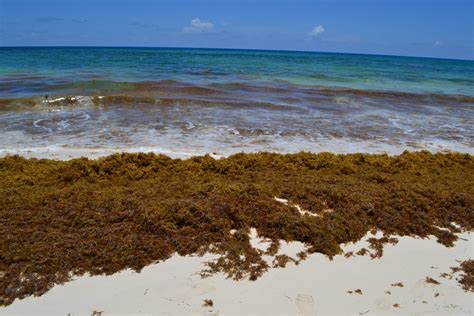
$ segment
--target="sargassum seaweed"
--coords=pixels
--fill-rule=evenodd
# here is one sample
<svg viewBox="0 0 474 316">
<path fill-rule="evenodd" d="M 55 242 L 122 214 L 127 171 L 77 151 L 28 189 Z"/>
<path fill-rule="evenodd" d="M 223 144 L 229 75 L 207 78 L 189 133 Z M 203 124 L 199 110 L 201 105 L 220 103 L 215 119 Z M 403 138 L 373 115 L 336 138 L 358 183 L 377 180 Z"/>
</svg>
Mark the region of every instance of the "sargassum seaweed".
<svg viewBox="0 0 474 316">
<path fill-rule="evenodd" d="M 266 253 L 252 247 L 249 237 L 250 228 L 255 228 L 259 236 L 272 241 L 270 255 L 277 255 L 280 240 L 302 242 L 307 246 L 299 261 L 316 252 L 331 257 L 341 254 L 340 244 L 358 241 L 370 231 L 381 231 L 385 238 L 371 241 L 377 257 L 381 256 L 384 243 L 397 241 L 389 236 L 436 236 L 439 242 L 449 247 L 457 240 L 456 233 L 472 230 L 474 222 L 474 160 L 470 154 L 450 153 L 406 152 L 398 156 L 363 154 L 338 155 L 327 153 L 315 154 L 302 152 L 297 154 L 276 154 L 272 153 L 240 154 L 217 160 L 207 155 L 183 160 L 155 154 L 117 154 L 95 160 L 83 158 L 66 161 L 27 159 L 17 156 L 0 157 L 0 298 L 0 305 L 9 305 L 17 298 L 43 294 L 53 286 L 84 274 L 111 274 L 127 268 L 139 271 L 145 266 L 167 259 L 175 253 L 180 255 L 214 253 L 219 257 L 208 264 L 202 275 L 220 272 L 236 280 L 246 277 L 256 279 L 270 267 L 262 257 Z M 288 259 L 280 256 L 275 259 L 274 267 L 283 267 Z M 277 199 L 284 199 L 289 203 L 281 203 Z"/>
</svg>

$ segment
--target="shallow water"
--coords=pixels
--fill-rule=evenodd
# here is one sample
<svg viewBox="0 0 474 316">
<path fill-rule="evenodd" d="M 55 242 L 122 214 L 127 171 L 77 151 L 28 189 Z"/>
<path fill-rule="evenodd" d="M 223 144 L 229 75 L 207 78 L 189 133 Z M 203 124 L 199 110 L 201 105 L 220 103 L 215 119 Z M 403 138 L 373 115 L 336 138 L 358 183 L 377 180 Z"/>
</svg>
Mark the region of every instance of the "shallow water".
<svg viewBox="0 0 474 316">
<path fill-rule="evenodd" d="M 156 151 L 177 156 L 210 153 L 225 155 L 242 151 L 262 151 L 292 152 L 296 151 L 375 152 L 396 153 L 406 149 L 439 151 L 448 150 L 474 153 L 474 90 L 474 62 L 450 60 L 364 55 L 262 51 L 186 49 L 107 48 L 0 48 L 0 153 L 5 154 L 27 149 L 33 151 L 48 148 L 55 150 L 59 148 L 81 151 L 93 150 Z M 93 98 L 106 95 L 103 99 Z"/>
</svg>

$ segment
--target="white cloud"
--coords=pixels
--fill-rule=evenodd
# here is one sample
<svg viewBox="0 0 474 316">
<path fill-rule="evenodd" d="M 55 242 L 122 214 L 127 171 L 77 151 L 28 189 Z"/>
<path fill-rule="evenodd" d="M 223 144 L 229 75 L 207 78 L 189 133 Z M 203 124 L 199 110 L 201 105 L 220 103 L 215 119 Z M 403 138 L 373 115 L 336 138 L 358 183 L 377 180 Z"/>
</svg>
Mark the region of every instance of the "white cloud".
<svg viewBox="0 0 474 316">
<path fill-rule="evenodd" d="M 315 27 L 314 28 L 311 32 L 309 32 L 310 37 L 311 36 L 315 36 L 315 37 L 321 34 L 325 31 L 325 28 L 321 25 L 319 25 Z"/>
<path fill-rule="evenodd" d="M 189 33 L 192 32 L 206 32 L 211 30 L 214 28 L 214 24 L 210 22 L 201 21 L 200 19 L 196 18 L 191 21 L 190 26 L 186 27 L 183 28 L 183 32 Z"/>
<path fill-rule="evenodd" d="M 443 45 L 443 42 L 439 40 L 436 40 L 433 44 L 434 47 L 438 47 Z"/>
</svg>

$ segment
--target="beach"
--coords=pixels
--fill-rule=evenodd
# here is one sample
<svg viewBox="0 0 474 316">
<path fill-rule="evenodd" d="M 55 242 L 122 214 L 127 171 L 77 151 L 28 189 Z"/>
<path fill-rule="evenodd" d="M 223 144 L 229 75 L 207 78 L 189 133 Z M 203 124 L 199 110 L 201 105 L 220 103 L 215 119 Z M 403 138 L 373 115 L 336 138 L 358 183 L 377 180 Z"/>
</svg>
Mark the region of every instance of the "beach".
<svg viewBox="0 0 474 316">
<path fill-rule="evenodd" d="M 185 257 L 175 256 L 164 262 L 146 267 L 139 274 L 129 270 L 109 276 L 81 277 L 64 285 L 57 286 L 41 297 L 24 299 L 4 309 L 4 314 L 19 315 L 31 314 L 40 315 L 90 315 L 94 311 L 101 311 L 105 315 L 242 315 L 421 315 L 472 315 L 472 294 L 464 291 L 459 287 L 454 277 L 444 278 L 439 275 L 444 272 L 450 273 L 450 267 L 458 265 L 457 261 L 472 258 L 472 233 L 460 235 L 461 239 L 453 248 L 446 248 L 438 244 L 432 239 L 401 238 L 398 245 L 386 247 L 383 258 L 371 260 L 369 256 L 359 256 L 351 258 L 337 257 L 332 261 L 321 255 L 312 255 L 305 261 L 296 266 L 292 264 L 282 269 L 273 269 L 256 282 L 246 280 L 232 281 L 220 275 L 202 279 L 199 275 L 203 262 L 213 257 L 207 255 L 203 257 Z M 304 245 L 290 242 L 282 252 L 294 256 Z M 363 241 L 343 247 L 345 252 L 357 250 L 368 245 Z M 428 276 L 440 281 L 439 286 L 425 282 Z M 204 299 L 212 299 L 214 307 L 202 307 Z M 266 244 L 254 236 L 256 245 L 263 248 Z M 347 293 L 361 288 L 362 294 Z M 391 285 L 401 282 L 403 287 Z"/>
<path fill-rule="evenodd" d="M 286 315 L 292 309 L 303 315 L 314 315 L 317 309 L 343 314 L 370 311 L 377 314 L 394 312 L 471 313 L 469 288 L 459 284 L 462 274 L 453 271 L 472 257 L 471 219 L 472 179 L 466 176 L 472 168 L 473 160 L 469 154 L 433 154 L 426 152 L 406 153 L 397 156 L 358 154 L 345 155 L 300 153 L 283 155 L 273 153 L 239 154 L 223 158 L 205 156 L 177 159 L 155 154 L 117 154 L 93 160 L 85 158 L 69 160 L 27 159 L 15 155 L 0 159 L 3 222 L 0 227 L 5 238 L 2 243 L 3 299 L 8 311 L 28 312 L 44 309 L 44 313 L 63 313 L 69 307 L 50 303 L 40 303 L 56 289 L 61 301 L 76 300 L 78 293 L 90 293 L 91 287 L 121 288 L 115 281 L 122 273 L 126 277 L 117 299 L 127 301 L 119 295 L 145 295 L 127 309 L 120 305 L 114 307 L 109 296 L 94 295 L 93 305 L 84 305 L 110 313 L 169 312 L 173 314 L 219 312 L 198 307 L 200 300 L 224 301 L 221 306 L 222 314 L 238 314 L 241 308 L 247 313 L 273 313 L 268 301 L 281 296 L 281 305 L 272 305 Z M 238 293 L 251 293 L 258 290 L 252 299 L 227 302 Z M 157 305 L 147 301 L 148 290 L 160 293 L 152 301 L 172 299 Z M 149 286 L 142 289 L 143 278 L 166 287 L 166 291 Z M 343 298 L 355 301 L 336 310 L 333 304 Z M 202 285 L 204 294 L 215 294 L 210 299 L 198 295 Z M 331 295 L 322 303 L 316 304 L 318 296 Z M 406 286 L 408 292 L 391 290 Z M 88 313 L 78 307 L 72 313 Z M 173 278 L 174 282 L 162 281 L 162 277 Z M 299 291 L 299 284 L 306 284 L 303 291 Z M 267 286 L 269 294 L 260 294 Z M 68 292 L 69 287 L 80 292 Z M 378 268 L 378 276 L 371 275 Z"/>
<path fill-rule="evenodd" d="M 0 315 L 462 315 L 472 315 L 474 196 L 474 105 L 472 61 L 329 53 L 208 49 L 92 48 L 0 48 L 0 295 Z"/>
</svg>

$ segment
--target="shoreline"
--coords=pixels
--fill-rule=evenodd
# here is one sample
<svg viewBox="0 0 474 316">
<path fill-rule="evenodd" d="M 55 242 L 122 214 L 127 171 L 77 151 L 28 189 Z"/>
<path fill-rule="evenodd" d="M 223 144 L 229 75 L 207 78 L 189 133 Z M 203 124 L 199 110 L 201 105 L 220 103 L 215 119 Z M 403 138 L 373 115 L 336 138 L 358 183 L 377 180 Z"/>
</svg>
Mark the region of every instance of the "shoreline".
<svg viewBox="0 0 474 316">
<path fill-rule="evenodd" d="M 152 146 L 125 147 L 115 148 L 100 147 L 94 148 L 87 147 L 79 148 L 76 146 L 72 147 L 61 145 L 54 145 L 22 148 L 18 147 L 6 148 L 0 148 L 0 158 L 18 155 L 25 158 L 48 159 L 66 161 L 72 159 L 87 158 L 93 160 L 107 157 L 107 156 L 119 154 L 146 154 L 165 155 L 175 159 L 188 159 L 194 157 L 204 156 L 208 155 L 215 159 L 225 158 L 237 154 L 256 154 L 262 152 L 282 155 L 304 153 L 316 154 L 327 153 L 339 155 L 368 154 L 366 155 L 387 155 L 392 157 L 400 155 L 406 152 L 414 153 L 421 152 L 428 152 L 435 154 L 457 153 L 462 154 L 474 155 L 474 148 L 458 146 L 451 148 L 446 148 L 441 144 L 422 145 L 415 147 L 399 146 L 381 143 L 365 142 L 351 142 L 335 139 L 331 141 L 332 146 L 323 146 L 309 151 L 296 149 L 292 151 L 284 150 L 266 150 L 262 148 L 249 149 L 245 150 L 233 148 L 227 148 L 227 150 L 180 151 L 175 149 Z"/>
<path fill-rule="evenodd" d="M 381 55 L 269 50 L 120 47 L 0 47 L 0 315 L 106 316 L 113 315 L 289 315 L 310 316 L 333 315 L 474 315 L 474 124 L 473 61 Z M 225 35 L 237 35 L 235 43 L 252 40 L 236 33 L 250 31 L 254 19 L 243 28 L 233 22 L 198 15 L 188 24 L 166 29 L 166 21 L 139 19 L 114 31 L 129 30 L 118 37 L 143 42 L 141 34 L 155 30 L 166 40 L 211 42 Z M 345 36 L 342 25 L 334 33 L 331 7 L 323 6 L 327 16 L 311 29 L 296 25 L 294 34 L 280 34 L 259 28 L 271 42 L 282 36 L 307 36 L 299 45 L 348 45 L 357 50 L 374 43 Z M 75 19 L 59 7 L 52 11 L 57 16 L 37 16 L 35 22 L 45 22 L 30 39 L 40 40 L 47 30 L 75 24 L 74 29 L 94 29 L 99 25 L 86 12 Z M 452 39 L 435 37 L 409 49 L 433 50 L 437 54 L 462 54 Z M 23 31 L 21 18 L 11 31 Z M 19 8 L 19 16 L 36 8 Z M 163 16 L 172 5 L 158 9 Z M 112 17 L 116 10 L 106 6 Z M 48 13 L 44 5 L 37 12 Z M 62 41 L 63 35 L 49 38 Z M 28 34 L 16 40 L 28 40 Z M 279 11 L 273 6 L 268 13 Z"/>
</svg>

